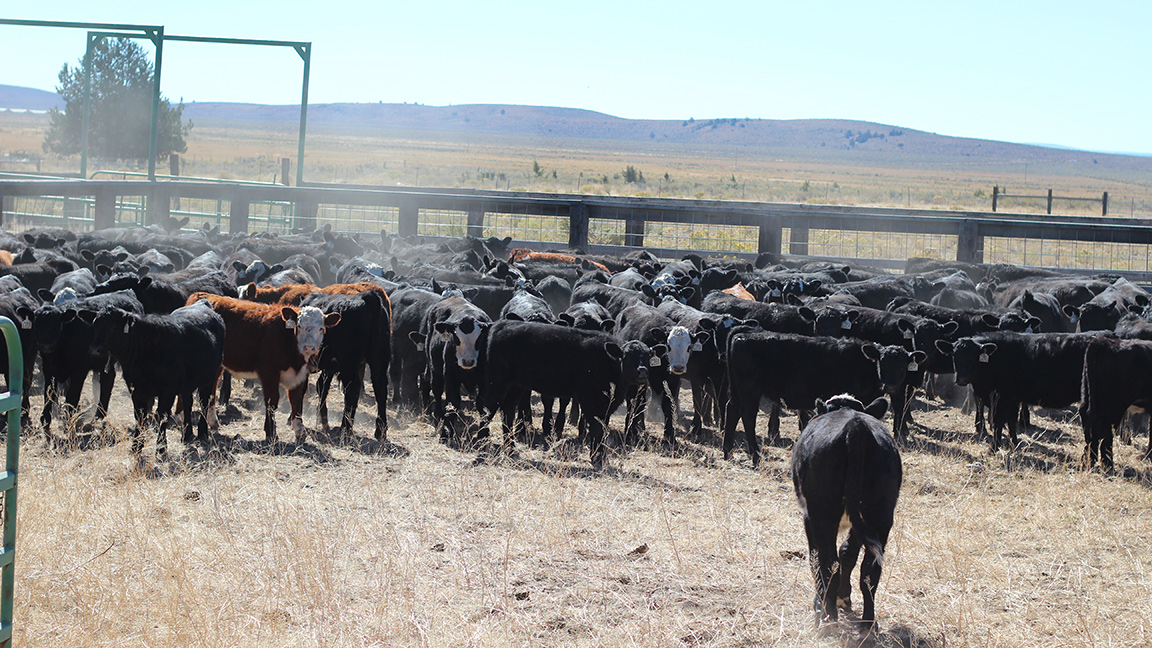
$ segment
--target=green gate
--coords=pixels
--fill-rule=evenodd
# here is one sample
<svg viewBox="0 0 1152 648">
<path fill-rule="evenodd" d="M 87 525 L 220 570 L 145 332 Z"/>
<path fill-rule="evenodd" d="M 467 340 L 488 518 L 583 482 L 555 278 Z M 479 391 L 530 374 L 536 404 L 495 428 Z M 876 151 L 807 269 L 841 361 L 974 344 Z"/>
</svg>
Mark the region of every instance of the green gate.
<svg viewBox="0 0 1152 648">
<path fill-rule="evenodd" d="M 0 413 L 7 412 L 7 453 L 5 469 L 0 475 L 0 494 L 3 498 L 3 546 L 0 550 L 0 639 L 0 648 L 10 648 L 12 642 L 13 622 L 14 564 L 16 533 L 17 479 L 20 439 L 23 363 L 22 351 L 18 329 L 9 318 L 0 317 L 0 330 L 3 334 L 9 358 L 8 391 L 0 394 Z"/>
</svg>

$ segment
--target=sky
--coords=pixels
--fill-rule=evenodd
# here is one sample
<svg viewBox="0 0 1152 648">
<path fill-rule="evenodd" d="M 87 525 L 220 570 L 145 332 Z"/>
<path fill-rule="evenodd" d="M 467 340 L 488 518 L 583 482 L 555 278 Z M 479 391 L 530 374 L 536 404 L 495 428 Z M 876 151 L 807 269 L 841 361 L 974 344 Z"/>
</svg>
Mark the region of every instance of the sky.
<svg viewBox="0 0 1152 648">
<path fill-rule="evenodd" d="M 514 104 L 582 108 L 633 119 L 744 118 L 781 119 L 832 118 L 862 120 L 954 136 L 1060 146 L 1096 151 L 1152 154 L 1150 63 L 1152 59 L 1152 3 L 1147 0 L 908 2 L 877 0 L 868 3 L 833 0 L 730 2 L 533 2 L 373 1 L 330 0 L 320 3 L 201 0 L 192 3 L 127 0 L 101 3 L 57 0 L 4 6 L 0 18 L 164 26 L 165 34 L 312 42 L 309 105 L 328 103 Z M 161 90 L 171 100 L 290 104 L 300 103 L 303 60 L 290 48 L 165 42 Z M 86 29 L 0 25 L 0 84 L 54 90 L 61 67 L 83 57 Z"/>
</svg>

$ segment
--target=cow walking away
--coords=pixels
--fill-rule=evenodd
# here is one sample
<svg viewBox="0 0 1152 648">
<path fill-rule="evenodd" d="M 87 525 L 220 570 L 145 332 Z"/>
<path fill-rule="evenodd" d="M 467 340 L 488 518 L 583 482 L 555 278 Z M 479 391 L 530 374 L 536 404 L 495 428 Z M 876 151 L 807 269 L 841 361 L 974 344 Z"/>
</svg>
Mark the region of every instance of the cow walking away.
<svg viewBox="0 0 1152 648">
<path fill-rule="evenodd" d="M 884 553 L 902 480 L 901 458 L 893 440 L 881 419 L 888 405 L 881 397 L 865 408 L 857 399 L 845 394 L 817 404 L 818 415 L 805 427 L 792 452 L 792 480 L 803 518 L 816 589 L 814 604 L 815 613 L 830 621 L 838 620 L 838 605 L 850 610 L 851 574 L 861 549 L 865 550 L 860 572 L 860 587 L 863 599 L 862 624 L 875 623 L 874 600 L 881 574 Z M 839 532 L 847 529 L 847 537 L 836 553 Z"/>
</svg>

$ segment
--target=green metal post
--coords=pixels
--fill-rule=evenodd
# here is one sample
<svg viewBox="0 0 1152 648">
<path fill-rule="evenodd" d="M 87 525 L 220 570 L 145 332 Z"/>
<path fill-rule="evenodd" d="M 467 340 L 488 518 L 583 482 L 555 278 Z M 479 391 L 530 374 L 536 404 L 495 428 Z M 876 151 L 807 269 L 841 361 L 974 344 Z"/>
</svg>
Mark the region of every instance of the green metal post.
<svg viewBox="0 0 1152 648">
<path fill-rule="evenodd" d="M 158 132 L 158 124 L 160 101 L 160 90 L 164 33 L 164 27 L 160 26 L 157 30 L 149 32 L 149 37 L 153 41 L 155 48 L 154 79 L 154 89 L 152 109 L 148 168 L 149 181 L 155 182 L 155 170 Z"/>
<path fill-rule="evenodd" d="M 308 90 L 310 71 L 310 56 L 311 42 L 294 47 L 303 60 L 304 67 L 303 72 L 302 94 L 300 114 L 299 143 L 298 150 L 296 186 L 301 186 L 303 182 L 307 111 L 308 103 Z"/>
<path fill-rule="evenodd" d="M 23 387 L 23 359 L 19 333 L 14 323 L 8 318 L 0 317 L 0 330 L 4 335 L 9 361 L 8 393 L 0 395 L 0 411 L 6 411 L 8 419 L 6 465 L 4 473 L 0 474 L 0 490 L 4 496 L 3 548 L 0 552 L 0 568 L 2 572 L 0 579 L 0 647 L 10 648 L 12 643 L 14 595 L 14 564 L 16 537 L 17 491 L 21 417 L 21 404 Z"/>
<path fill-rule="evenodd" d="M 83 92 L 84 97 L 82 115 L 82 140 L 80 177 L 86 179 L 87 160 L 91 106 L 92 66 L 94 44 L 101 38 L 89 32 L 84 62 L 85 74 Z"/>
</svg>

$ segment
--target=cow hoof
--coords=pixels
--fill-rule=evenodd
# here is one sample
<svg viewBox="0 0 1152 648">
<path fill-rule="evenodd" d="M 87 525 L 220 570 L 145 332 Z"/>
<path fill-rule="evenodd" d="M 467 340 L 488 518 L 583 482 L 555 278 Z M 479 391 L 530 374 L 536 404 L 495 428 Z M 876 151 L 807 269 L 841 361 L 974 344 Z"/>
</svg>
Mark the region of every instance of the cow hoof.
<svg viewBox="0 0 1152 648">
<path fill-rule="evenodd" d="M 838 597 L 836 601 L 836 606 L 841 609 L 847 611 L 851 611 L 852 608 L 850 595 L 845 597 Z"/>
</svg>

